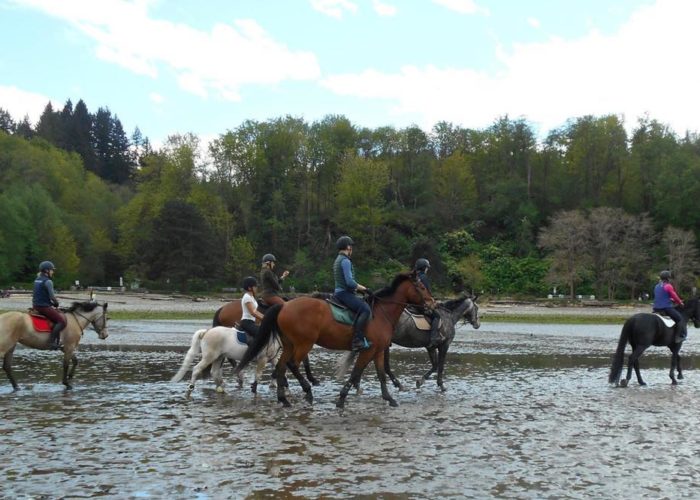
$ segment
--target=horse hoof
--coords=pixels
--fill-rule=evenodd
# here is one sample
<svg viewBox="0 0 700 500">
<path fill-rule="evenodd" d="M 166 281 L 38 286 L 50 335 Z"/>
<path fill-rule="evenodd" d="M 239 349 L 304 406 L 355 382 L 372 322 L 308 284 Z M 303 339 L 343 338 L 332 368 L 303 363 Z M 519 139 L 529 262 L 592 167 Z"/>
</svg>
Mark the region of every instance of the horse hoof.
<svg viewBox="0 0 700 500">
<path fill-rule="evenodd" d="M 310 379 L 311 384 L 314 386 L 319 386 L 321 384 L 319 380 L 317 379 Z"/>
<path fill-rule="evenodd" d="M 420 388 L 422 386 L 423 382 L 423 380 L 422 379 L 418 379 L 416 382 L 416 388 Z"/>
<path fill-rule="evenodd" d="M 313 403 L 313 395 L 311 393 L 307 393 L 305 397 L 306 401 L 311 404 Z"/>
<path fill-rule="evenodd" d="M 624 379 L 620 381 L 619 384 L 620 387 L 624 388 L 628 386 L 628 381 Z"/>
<path fill-rule="evenodd" d="M 684 376 L 681 374 L 679 374 L 677 378 L 680 380 L 684 379 Z"/>
<path fill-rule="evenodd" d="M 672 380 L 671 384 L 674 385 L 678 385 L 678 383 L 675 379 L 673 380 Z"/>
<path fill-rule="evenodd" d="M 639 382 L 639 385 L 641 386 L 645 386 L 648 385 L 644 382 Z"/>
<path fill-rule="evenodd" d="M 344 408 L 345 404 L 344 400 L 338 399 L 340 400 L 336 401 L 336 407 L 342 409 Z"/>
<path fill-rule="evenodd" d="M 224 393 L 224 388 L 221 386 L 217 386 L 216 388 L 216 392 L 219 393 Z"/>
<path fill-rule="evenodd" d="M 445 386 L 441 385 L 439 385 L 440 391 L 444 393 L 445 391 L 446 393 L 446 389 Z"/>
<path fill-rule="evenodd" d="M 394 400 L 393 399 L 389 399 L 389 406 L 392 407 L 398 407 L 398 403 Z"/>
</svg>

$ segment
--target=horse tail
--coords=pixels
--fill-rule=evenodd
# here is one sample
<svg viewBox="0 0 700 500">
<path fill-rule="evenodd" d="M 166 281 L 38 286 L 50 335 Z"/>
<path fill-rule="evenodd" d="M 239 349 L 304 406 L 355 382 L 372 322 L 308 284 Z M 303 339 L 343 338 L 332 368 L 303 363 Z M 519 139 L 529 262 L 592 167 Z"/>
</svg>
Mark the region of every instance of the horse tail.
<svg viewBox="0 0 700 500">
<path fill-rule="evenodd" d="M 213 327 L 221 326 L 220 318 L 220 314 L 224 306 L 222 306 L 216 311 L 213 319 L 212 326 Z"/>
<path fill-rule="evenodd" d="M 338 361 L 336 365 L 335 376 L 337 380 L 341 381 L 345 379 L 350 368 L 354 362 L 357 357 L 358 353 L 357 351 L 351 351 L 344 354 Z"/>
<path fill-rule="evenodd" d="M 180 382 L 189 369 L 196 354 L 200 352 L 201 348 L 200 347 L 201 341 L 204 335 L 208 330 L 206 329 L 200 329 L 195 332 L 192 339 L 190 348 L 186 354 L 181 367 L 179 371 L 172 377 L 171 382 Z"/>
<path fill-rule="evenodd" d="M 284 304 L 275 304 L 267 310 L 265 314 L 253 343 L 249 346 L 239 364 L 235 370 L 236 374 L 242 371 L 251 361 L 257 357 L 260 353 L 268 344 L 272 335 L 277 335 L 277 320 L 280 312 Z"/>
<path fill-rule="evenodd" d="M 630 337 L 630 334 L 634 326 L 634 316 L 625 322 L 622 329 L 618 343 L 617 349 L 614 356 L 609 376 L 609 384 L 618 384 L 624 364 L 624 355 L 625 349 Z"/>
</svg>

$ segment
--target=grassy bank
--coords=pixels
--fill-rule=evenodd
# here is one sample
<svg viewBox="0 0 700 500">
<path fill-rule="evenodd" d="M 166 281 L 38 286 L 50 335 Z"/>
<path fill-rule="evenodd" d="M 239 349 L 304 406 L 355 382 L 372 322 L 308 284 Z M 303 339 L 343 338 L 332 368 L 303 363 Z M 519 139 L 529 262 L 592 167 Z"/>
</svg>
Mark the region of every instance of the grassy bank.
<svg viewBox="0 0 700 500">
<path fill-rule="evenodd" d="M 482 324 L 495 323 L 517 323 L 542 324 L 622 324 L 630 315 L 619 315 L 615 314 L 609 315 L 597 315 L 593 316 L 587 315 L 557 314 L 550 314 L 544 315 L 530 314 L 524 315 L 512 314 L 508 315 L 502 314 L 489 314 L 482 316 Z"/>
</svg>

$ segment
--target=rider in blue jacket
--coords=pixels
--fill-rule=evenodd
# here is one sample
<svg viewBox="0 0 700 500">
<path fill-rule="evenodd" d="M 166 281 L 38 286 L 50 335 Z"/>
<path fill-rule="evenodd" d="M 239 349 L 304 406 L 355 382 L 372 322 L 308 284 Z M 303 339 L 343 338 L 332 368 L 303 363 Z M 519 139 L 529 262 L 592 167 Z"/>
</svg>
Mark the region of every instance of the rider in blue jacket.
<svg viewBox="0 0 700 500">
<path fill-rule="evenodd" d="M 342 236 L 336 241 L 336 246 L 339 252 L 333 264 L 333 274 L 335 282 L 334 296 L 339 301 L 357 314 L 353 327 L 353 337 L 351 347 L 352 351 L 362 351 L 370 348 L 371 344 L 365 333 L 366 327 L 371 315 L 371 310 L 368 303 L 354 295 L 356 291 L 366 293 L 368 289 L 355 281 L 351 258 L 354 242 L 349 236 Z"/>
<path fill-rule="evenodd" d="M 664 313 L 676 321 L 675 332 L 675 343 L 681 343 L 687 338 L 687 327 L 684 318 L 680 312 L 674 307 L 674 303 L 683 306 L 684 304 L 681 298 L 679 297 L 670 281 L 671 275 L 670 271 L 664 270 L 659 275 L 660 280 L 654 288 L 653 312 Z"/>
</svg>

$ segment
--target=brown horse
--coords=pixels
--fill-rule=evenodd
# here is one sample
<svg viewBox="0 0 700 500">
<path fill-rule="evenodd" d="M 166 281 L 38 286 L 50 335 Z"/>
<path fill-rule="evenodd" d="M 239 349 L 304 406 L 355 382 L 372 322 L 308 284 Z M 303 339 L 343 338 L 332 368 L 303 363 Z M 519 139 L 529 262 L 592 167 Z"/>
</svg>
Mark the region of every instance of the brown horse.
<svg viewBox="0 0 700 500">
<path fill-rule="evenodd" d="M 242 370 L 268 342 L 272 334 L 280 335 L 283 351 L 277 366 L 278 383 L 277 388 L 278 401 L 285 406 L 291 406 L 285 394 L 282 382 L 288 363 L 303 389 L 309 402 L 313 401 L 311 387 L 299 372 L 298 366 L 315 344 L 333 350 L 351 350 L 352 327 L 338 322 L 334 319 L 330 307 L 324 300 L 308 297 L 299 297 L 283 304 L 271 307 L 265 315 L 257 337 L 236 370 Z M 398 274 L 390 286 L 379 291 L 370 297 L 373 315 L 367 326 L 367 337 L 371 342 L 371 347 L 359 354 L 350 377 L 340 392 L 337 406 L 342 408 L 350 388 L 358 383 L 367 364 L 373 359 L 381 386 L 382 396 L 392 406 L 398 405 L 388 392 L 384 367 L 384 352 L 391 342 L 392 334 L 401 313 L 408 304 L 421 305 L 428 303 L 433 305 L 434 301 L 429 292 L 414 274 Z"/>
<path fill-rule="evenodd" d="M 242 316 L 242 308 L 240 299 L 235 299 L 218 309 L 215 313 L 212 326 L 214 327 L 219 326 L 234 327 L 234 325 L 240 321 Z M 311 371 L 308 355 L 303 361 L 305 372 L 308 380 L 315 386 L 321 385 L 319 381 Z M 227 358 L 230 364 L 235 367 L 235 360 L 231 358 Z M 275 303 L 283 303 L 283 299 L 278 298 L 279 302 L 275 301 Z M 261 309 L 259 310 L 264 313 L 267 308 Z"/>
<path fill-rule="evenodd" d="M 106 322 L 107 302 L 101 305 L 93 301 L 86 302 L 75 302 L 65 311 L 67 323 L 60 335 L 63 346 L 63 383 L 67 389 L 73 389 L 70 380 L 73 378 L 78 361 L 75 351 L 82 337 L 84 329 L 91 324 L 98 334 L 100 340 L 108 337 Z M 20 390 L 12 372 L 12 360 L 15 347 L 18 342 L 32 348 L 46 350 L 50 348 L 49 333 L 37 332 L 28 313 L 11 311 L 0 315 L 0 354 L 3 358 L 3 367 L 15 391 Z"/>
</svg>

